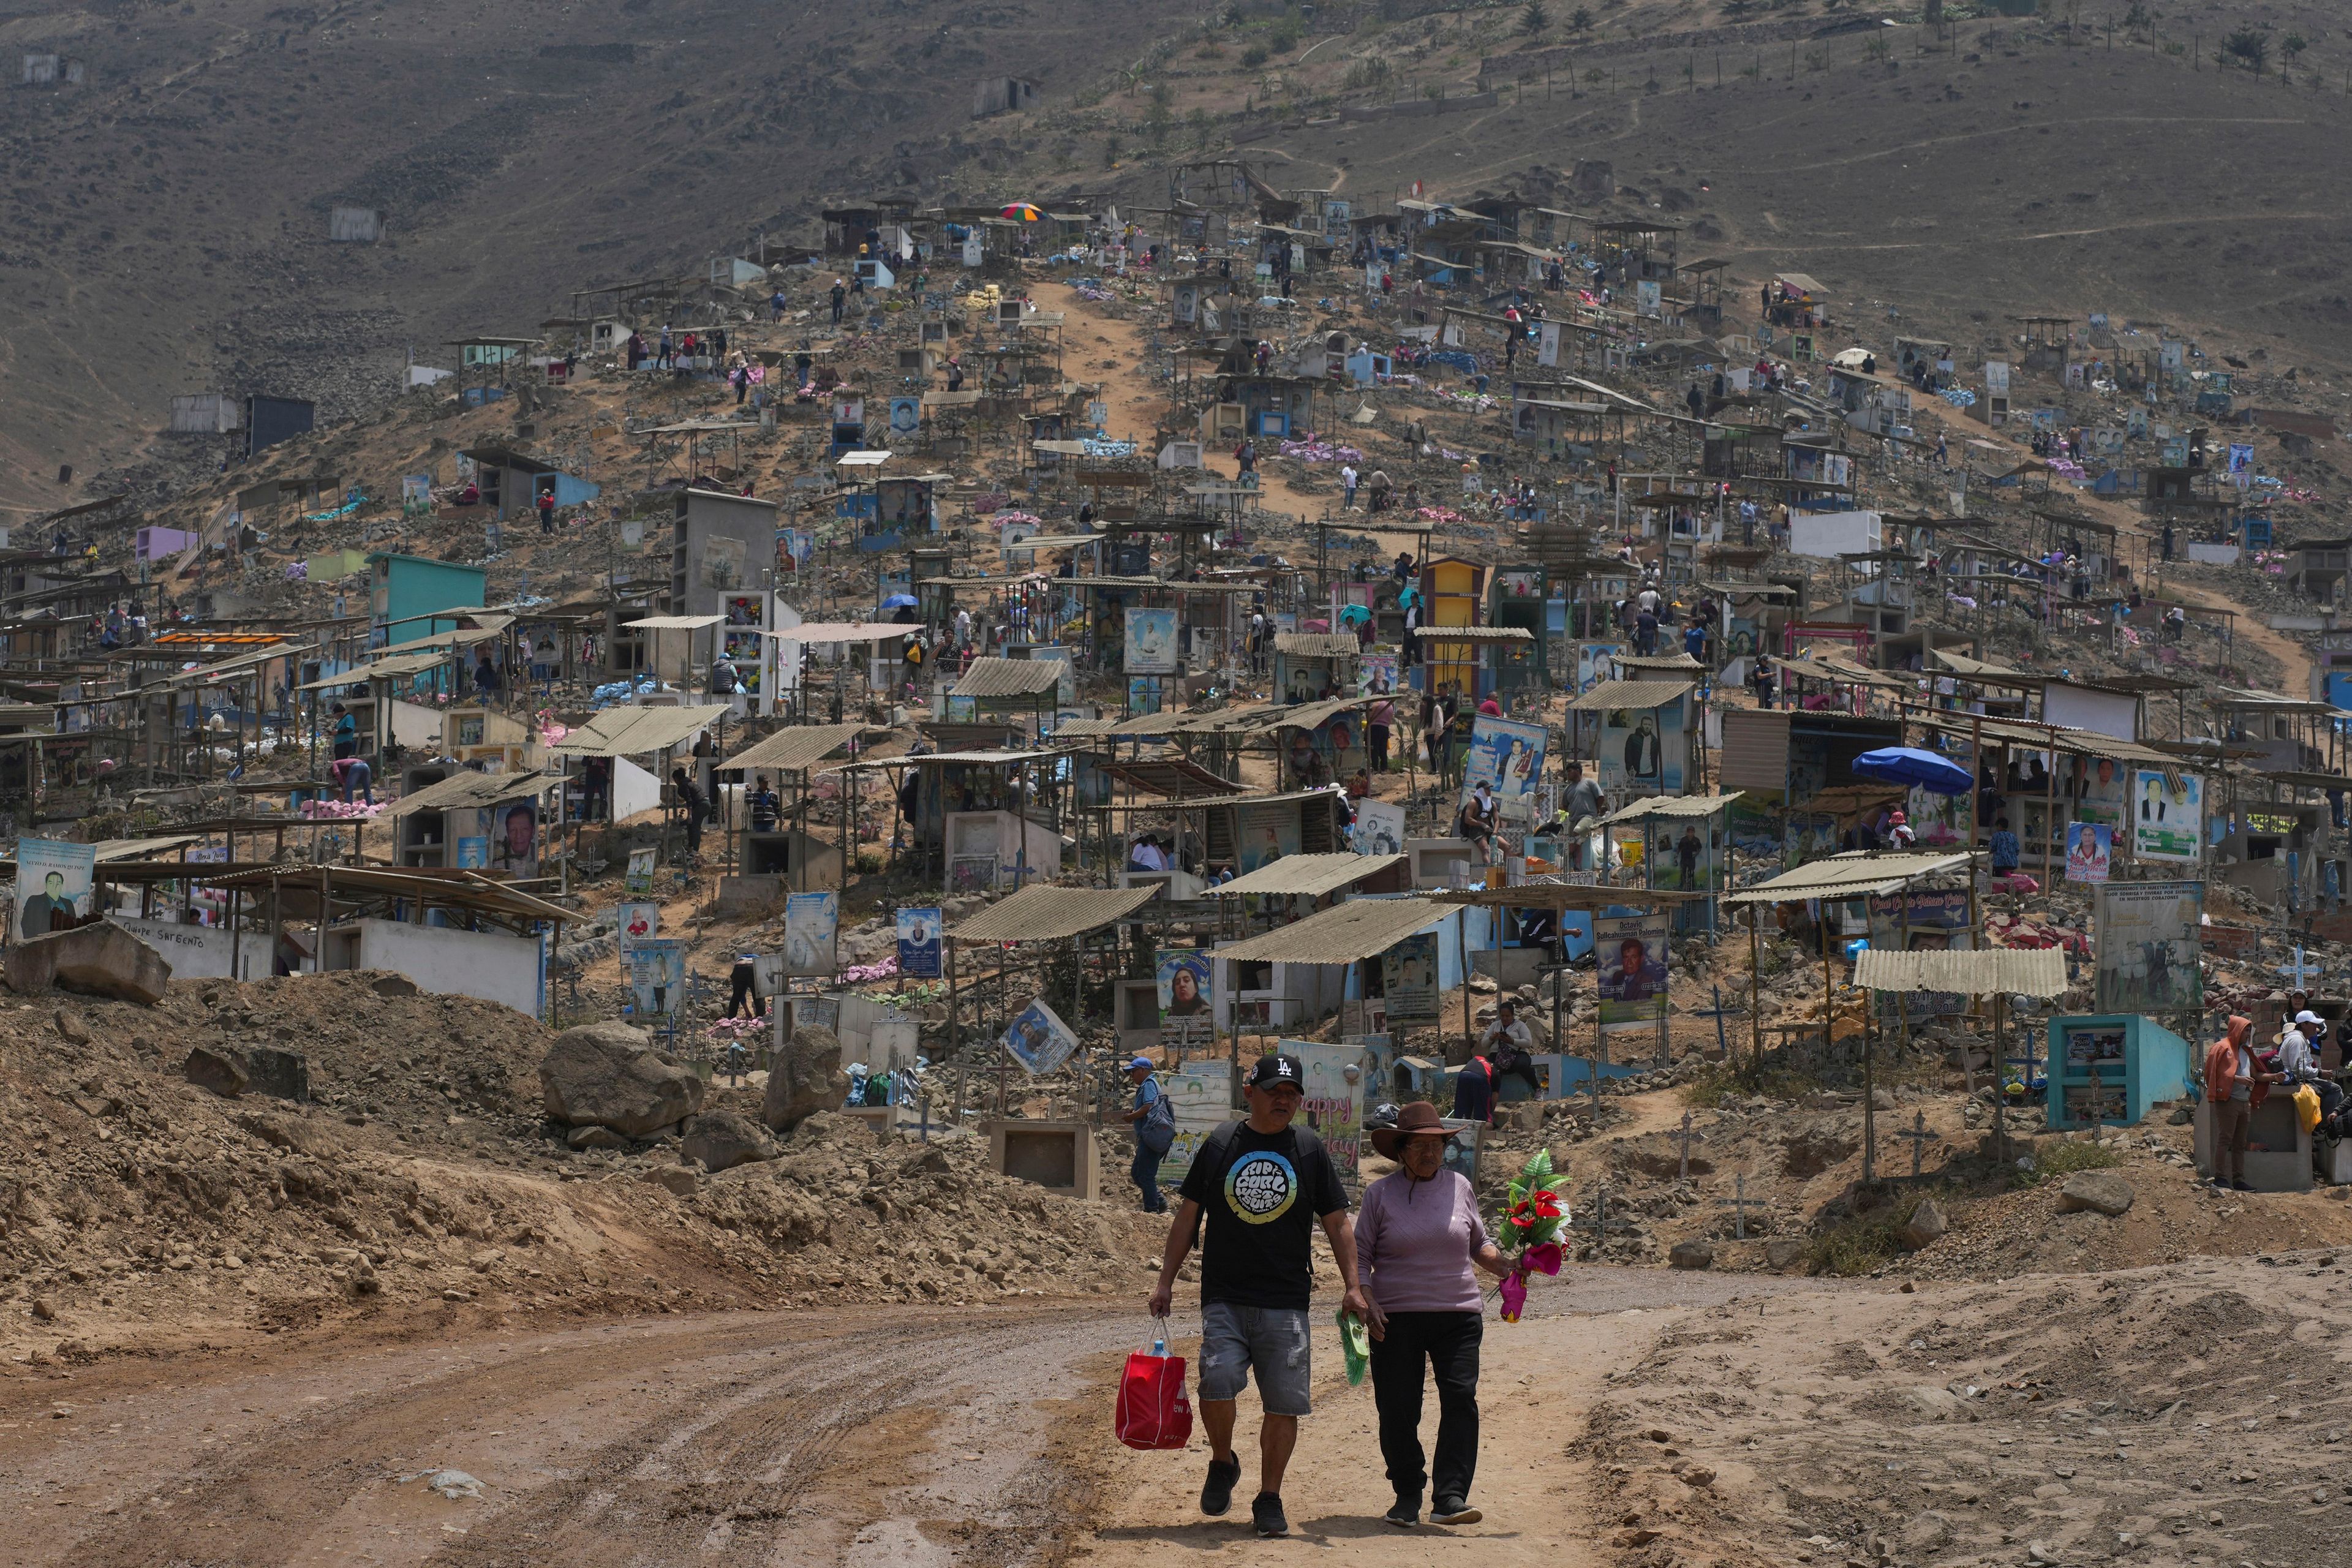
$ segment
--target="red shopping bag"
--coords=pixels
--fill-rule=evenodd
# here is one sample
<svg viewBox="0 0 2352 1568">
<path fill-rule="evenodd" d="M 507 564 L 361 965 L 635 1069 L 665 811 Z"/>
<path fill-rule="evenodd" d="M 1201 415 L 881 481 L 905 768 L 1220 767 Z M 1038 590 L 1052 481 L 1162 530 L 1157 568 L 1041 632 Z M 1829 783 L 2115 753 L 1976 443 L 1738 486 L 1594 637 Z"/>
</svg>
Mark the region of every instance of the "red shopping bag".
<svg viewBox="0 0 2352 1568">
<path fill-rule="evenodd" d="M 1151 1350 L 1130 1352 L 1118 1389 L 1115 1419 L 1117 1439 L 1129 1447 L 1148 1451 L 1183 1448 L 1192 1433 L 1192 1414 L 1185 1386 L 1186 1359 L 1166 1353 L 1164 1335 Z"/>
</svg>

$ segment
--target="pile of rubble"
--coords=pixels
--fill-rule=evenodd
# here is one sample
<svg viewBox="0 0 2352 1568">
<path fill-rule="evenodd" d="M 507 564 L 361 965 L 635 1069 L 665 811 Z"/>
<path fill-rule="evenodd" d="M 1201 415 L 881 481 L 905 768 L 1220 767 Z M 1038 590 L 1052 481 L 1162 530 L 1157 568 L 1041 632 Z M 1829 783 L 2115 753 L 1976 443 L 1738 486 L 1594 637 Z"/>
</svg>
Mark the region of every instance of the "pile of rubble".
<svg viewBox="0 0 2352 1568">
<path fill-rule="evenodd" d="M 835 1073 L 797 1080 L 801 1100 L 772 1119 L 762 1101 L 791 1100 L 793 1086 L 712 1089 L 674 1061 L 647 1069 L 677 1113 L 575 1150 L 540 1077 L 557 1038 L 533 1021 L 488 1003 L 411 994 L 405 980 L 361 973 L 273 983 L 176 982 L 155 1007 L 49 994 L 0 1001 L 0 1352 L 26 1361 L 307 1326 L 326 1317 L 397 1309 L 618 1310 L 1091 1292 L 1123 1283 L 1157 1252 L 1160 1226 L 1108 1204 L 1081 1204 L 989 1172 L 982 1141 L 954 1132 L 927 1143 L 879 1140 L 864 1123 L 814 1108 L 840 1102 Z"/>
</svg>

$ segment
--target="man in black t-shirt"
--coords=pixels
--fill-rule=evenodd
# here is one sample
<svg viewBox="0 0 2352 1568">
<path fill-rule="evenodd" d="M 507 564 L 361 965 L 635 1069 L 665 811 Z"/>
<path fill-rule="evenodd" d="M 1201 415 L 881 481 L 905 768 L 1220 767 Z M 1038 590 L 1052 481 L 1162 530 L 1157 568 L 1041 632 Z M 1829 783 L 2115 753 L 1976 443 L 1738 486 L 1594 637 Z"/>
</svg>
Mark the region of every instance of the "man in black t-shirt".
<svg viewBox="0 0 2352 1568">
<path fill-rule="evenodd" d="M 1196 1224 L 1206 1215 L 1202 1279 L 1203 1325 L 1199 1388 L 1202 1421 L 1213 1448 L 1201 1508 L 1212 1517 L 1225 1513 L 1242 1469 L 1233 1446 L 1237 1396 L 1255 1368 L 1265 1414 L 1261 1433 L 1261 1491 L 1253 1502 L 1253 1525 L 1261 1536 L 1282 1536 L 1288 1530 L 1278 1493 L 1302 1415 L 1309 1413 L 1309 1324 L 1313 1229 L 1319 1223 L 1332 1247 L 1345 1288 L 1344 1309 L 1365 1317 L 1353 1238 L 1337 1172 L 1317 1135 L 1291 1124 L 1303 1098 L 1303 1074 L 1297 1058 L 1272 1054 L 1258 1060 L 1245 1092 L 1250 1116 L 1223 1125 L 1205 1142 L 1184 1179 L 1150 1309 L 1156 1318 L 1169 1314 L 1175 1279 L 1192 1246 Z"/>
</svg>

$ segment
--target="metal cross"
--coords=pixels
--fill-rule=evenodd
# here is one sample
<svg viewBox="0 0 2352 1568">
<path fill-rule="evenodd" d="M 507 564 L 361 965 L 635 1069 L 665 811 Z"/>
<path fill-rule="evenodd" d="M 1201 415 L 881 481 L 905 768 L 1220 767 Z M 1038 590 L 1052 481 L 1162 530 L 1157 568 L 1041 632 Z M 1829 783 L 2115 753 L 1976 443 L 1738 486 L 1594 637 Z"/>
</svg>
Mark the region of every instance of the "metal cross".
<svg viewBox="0 0 2352 1568">
<path fill-rule="evenodd" d="M 1718 1053 L 1724 1059 L 1728 1060 L 1728 1050 L 1724 1020 L 1729 1016 L 1743 1016 L 1743 1010 L 1736 1007 L 1725 1007 L 1719 984 L 1712 987 L 1714 1005 L 1709 1009 L 1699 1010 L 1692 1016 L 1714 1018 L 1718 1037 Z"/>
<path fill-rule="evenodd" d="M 1744 1190 L 1744 1173 L 1735 1175 L 1735 1197 L 1716 1200 L 1719 1206 L 1732 1206 L 1735 1210 L 1735 1238 L 1745 1240 L 1745 1209 L 1748 1206 L 1764 1207 L 1762 1200 L 1747 1200 Z"/>
<path fill-rule="evenodd" d="M 1692 1114 L 1686 1110 L 1681 1116 L 1679 1131 L 1680 1143 L 1679 1180 L 1685 1182 L 1689 1179 L 1689 1152 L 1692 1136 Z"/>
<path fill-rule="evenodd" d="M 1941 1134 L 1926 1130 L 1924 1110 L 1915 1111 L 1915 1123 L 1912 1131 L 1896 1132 L 1894 1137 L 1913 1142 L 1913 1163 L 1912 1179 L 1916 1182 L 1921 1178 L 1923 1172 L 1925 1144 L 1928 1142 L 1941 1140 Z"/>
<path fill-rule="evenodd" d="M 1572 1228 L 1590 1228 L 1593 1233 L 1596 1250 L 1605 1242 L 1608 1223 L 1607 1216 L 1607 1189 L 1595 1188 L 1591 1220 L 1571 1220 Z"/>
<path fill-rule="evenodd" d="M 2305 989 L 2307 981 L 2317 976 L 2322 972 L 2317 965 L 2305 963 L 2304 948 L 2298 942 L 2294 948 L 2294 963 L 2274 966 L 2274 972 L 2289 977 L 2296 989 Z"/>
</svg>

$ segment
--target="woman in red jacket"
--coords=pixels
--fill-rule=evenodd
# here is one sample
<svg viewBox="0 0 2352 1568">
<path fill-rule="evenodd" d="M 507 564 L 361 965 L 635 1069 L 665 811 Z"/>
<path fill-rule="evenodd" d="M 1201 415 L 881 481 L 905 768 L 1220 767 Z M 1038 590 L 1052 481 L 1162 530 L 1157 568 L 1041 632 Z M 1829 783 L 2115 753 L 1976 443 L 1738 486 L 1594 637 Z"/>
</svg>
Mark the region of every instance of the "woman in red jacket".
<svg viewBox="0 0 2352 1568">
<path fill-rule="evenodd" d="M 2251 1191 L 2243 1176 L 2252 1110 L 2265 1100 L 2269 1085 L 2281 1080 L 2283 1075 L 2264 1071 L 2250 1043 L 2252 1019 L 2235 1015 L 2230 1016 L 2226 1037 L 2209 1048 L 2204 1069 L 2206 1097 L 2212 1106 L 2213 1141 L 2212 1184 L 2218 1188 Z"/>
</svg>

